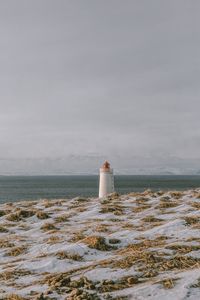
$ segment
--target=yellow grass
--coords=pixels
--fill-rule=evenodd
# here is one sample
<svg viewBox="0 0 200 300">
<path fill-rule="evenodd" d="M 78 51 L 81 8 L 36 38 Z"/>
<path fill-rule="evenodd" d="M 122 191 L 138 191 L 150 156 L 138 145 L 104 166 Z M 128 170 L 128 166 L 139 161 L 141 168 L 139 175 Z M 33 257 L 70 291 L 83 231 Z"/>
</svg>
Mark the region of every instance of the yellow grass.
<svg viewBox="0 0 200 300">
<path fill-rule="evenodd" d="M 89 236 L 89 237 L 84 238 L 82 242 L 88 245 L 88 247 L 103 251 L 107 251 L 111 250 L 116 249 L 115 247 L 107 244 L 105 238 L 100 236 Z"/>
</svg>

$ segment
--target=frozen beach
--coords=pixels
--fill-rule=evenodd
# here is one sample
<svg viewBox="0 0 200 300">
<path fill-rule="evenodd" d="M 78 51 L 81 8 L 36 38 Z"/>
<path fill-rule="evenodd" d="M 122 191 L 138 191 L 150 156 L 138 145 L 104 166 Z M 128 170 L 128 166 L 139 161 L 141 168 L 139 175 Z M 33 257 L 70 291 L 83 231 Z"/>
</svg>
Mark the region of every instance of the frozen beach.
<svg viewBox="0 0 200 300">
<path fill-rule="evenodd" d="M 6 203 L 0 205 L 0 299 L 16 300 L 25 299 L 78 299 L 104 299 L 163 300 L 200 299 L 200 190 L 196 190 L 155 192 L 147 190 L 141 193 L 137 192 L 124 195 L 113 194 L 103 199 L 93 198 L 82 198 L 47 200 L 25 202 Z"/>
</svg>

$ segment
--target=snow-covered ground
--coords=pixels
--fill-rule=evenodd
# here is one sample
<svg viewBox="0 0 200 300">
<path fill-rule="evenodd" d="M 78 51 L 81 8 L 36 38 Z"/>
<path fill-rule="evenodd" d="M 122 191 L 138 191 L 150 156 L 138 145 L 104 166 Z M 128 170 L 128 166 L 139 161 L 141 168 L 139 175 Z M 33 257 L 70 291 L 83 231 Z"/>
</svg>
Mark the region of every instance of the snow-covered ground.
<svg viewBox="0 0 200 300">
<path fill-rule="evenodd" d="M 85 198 L 77 198 L 66 200 L 43 200 L 30 202 L 7 203 L 0 206 L 0 299 L 18 300 L 25 299 L 122 299 L 144 300 L 200 299 L 200 189 L 181 192 L 154 192 L 148 191 L 121 196 L 113 194 L 104 199 Z"/>
</svg>

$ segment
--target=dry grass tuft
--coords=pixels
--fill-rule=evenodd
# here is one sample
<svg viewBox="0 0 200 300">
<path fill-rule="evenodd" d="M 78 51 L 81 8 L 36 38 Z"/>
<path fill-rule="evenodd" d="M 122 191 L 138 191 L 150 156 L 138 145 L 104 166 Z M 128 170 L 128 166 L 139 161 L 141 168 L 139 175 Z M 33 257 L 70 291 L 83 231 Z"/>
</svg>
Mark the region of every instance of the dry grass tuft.
<svg viewBox="0 0 200 300">
<path fill-rule="evenodd" d="M 46 223 L 42 225 L 40 229 L 44 231 L 58 230 L 58 228 L 52 223 Z"/>
<path fill-rule="evenodd" d="M 11 279 L 15 279 L 21 277 L 29 275 L 31 275 L 31 271 L 23 269 L 17 270 L 16 268 L 15 270 L 2 272 L 0 274 L 0 280 L 2 281 L 6 281 Z"/>
<path fill-rule="evenodd" d="M 56 222 L 60 223 L 69 221 L 69 216 L 65 214 L 64 214 L 62 215 L 61 215 L 55 218 L 55 222 Z"/>
<path fill-rule="evenodd" d="M 104 237 L 98 236 L 91 236 L 87 237 L 82 241 L 88 245 L 88 247 L 102 251 L 106 251 L 115 250 L 116 248 L 116 247 L 106 244 L 106 241 Z"/>
<path fill-rule="evenodd" d="M 189 196 L 194 197 L 197 199 L 200 199 L 200 194 L 199 190 L 197 191 L 198 190 L 193 190 L 191 195 Z"/>
<path fill-rule="evenodd" d="M 147 265 L 150 264 L 154 264 L 152 263 L 157 262 L 161 259 L 160 258 L 159 256 L 155 256 L 155 253 L 151 252 L 135 251 L 137 252 L 132 253 L 121 258 L 120 259 L 113 262 L 112 267 L 115 268 L 126 269 L 132 267 L 133 265 L 137 265 L 138 262 L 140 262 L 141 266 Z"/>
<path fill-rule="evenodd" d="M 0 239 L 0 248 L 3 248 L 14 247 L 14 243 L 11 242 L 5 239 Z"/>
<path fill-rule="evenodd" d="M 38 201 L 26 201 L 22 203 L 21 204 L 20 206 L 28 208 L 26 207 L 33 207 L 33 206 L 38 204 Z"/>
<path fill-rule="evenodd" d="M 26 231 L 28 231 L 31 227 L 26 224 L 28 223 L 20 223 L 18 226 L 19 229 Z"/>
<path fill-rule="evenodd" d="M 200 202 L 191 202 L 190 205 L 195 208 L 198 209 L 200 209 Z"/>
<path fill-rule="evenodd" d="M 126 276 L 122 278 L 115 281 L 113 280 L 103 280 L 98 287 L 99 292 L 103 293 L 116 291 L 121 290 L 127 288 L 129 288 L 134 285 L 139 283 L 140 282 L 137 276 Z"/>
<path fill-rule="evenodd" d="M 126 196 L 131 197 L 137 197 L 141 195 L 139 192 L 131 192 Z"/>
<path fill-rule="evenodd" d="M 174 253 L 184 254 L 188 253 L 192 251 L 196 251 L 200 250 L 200 245 L 190 245 L 176 244 L 172 244 L 174 245 L 169 245 L 164 248 L 168 249 L 173 250 L 176 252 Z"/>
<path fill-rule="evenodd" d="M 150 208 L 151 208 L 151 205 L 145 204 L 144 205 L 140 205 L 136 207 L 135 207 L 131 210 L 135 213 L 138 213 Z"/>
<path fill-rule="evenodd" d="M 189 287 L 193 288 L 200 288 L 200 278 L 198 278 L 196 282 Z"/>
<path fill-rule="evenodd" d="M 171 197 L 167 195 L 165 195 L 161 197 L 160 200 L 161 201 L 165 202 L 163 201 L 167 202 L 165 201 L 171 201 Z"/>
<path fill-rule="evenodd" d="M 165 192 L 161 190 L 159 191 L 158 191 L 154 193 L 155 197 L 161 196 L 165 194 Z"/>
<path fill-rule="evenodd" d="M 27 218 L 32 217 L 35 213 L 35 211 L 33 210 L 23 210 L 19 209 L 16 213 L 10 214 L 5 218 L 9 221 L 16 222 L 23 220 L 23 218 Z"/>
<path fill-rule="evenodd" d="M 200 238 L 198 237 L 190 237 L 186 239 L 186 242 L 191 242 L 195 241 L 200 243 Z"/>
<path fill-rule="evenodd" d="M 6 255 L 9 256 L 17 256 L 23 254 L 24 254 L 27 249 L 27 247 L 25 246 L 20 246 L 18 247 L 14 247 L 7 252 Z"/>
<path fill-rule="evenodd" d="M 156 282 L 162 284 L 162 286 L 166 289 L 170 289 L 174 288 L 175 284 L 175 282 L 179 279 L 175 278 L 167 278 L 162 280 L 158 282 Z"/>
<path fill-rule="evenodd" d="M 121 228 L 126 229 L 133 230 L 133 229 L 137 230 L 137 226 L 131 223 L 126 222 L 124 223 L 123 223 Z"/>
<path fill-rule="evenodd" d="M 61 251 L 57 253 L 56 256 L 60 259 L 68 259 L 76 261 L 83 261 L 83 256 L 82 256 L 77 253 L 72 253 L 65 251 Z"/>
<path fill-rule="evenodd" d="M 106 199 L 109 200 L 114 200 L 119 199 L 120 195 L 116 192 L 114 192 L 106 196 Z"/>
<path fill-rule="evenodd" d="M 84 203 L 89 201 L 89 199 L 87 198 L 81 197 L 77 197 L 73 199 L 73 203 Z"/>
<path fill-rule="evenodd" d="M 154 208 L 162 209 L 169 208 L 178 207 L 176 206 L 180 205 L 180 203 L 176 201 L 172 201 L 160 199 L 160 203 Z"/>
<path fill-rule="evenodd" d="M 8 229 L 0 225 L 0 233 L 4 233 L 8 232 Z"/>
<path fill-rule="evenodd" d="M 115 205 L 111 204 L 113 205 L 102 205 L 102 207 L 100 211 L 100 213 L 113 213 L 115 215 L 122 215 L 124 214 L 123 207 L 120 205 Z"/>
<path fill-rule="evenodd" d="M 50 244 L 55 244 L 60 242 L 61 240 L 61 238 L 55 235 L 50 236 L 47 240 L 47 243 Z"/>
<path fill-rule="evenodd" d="M 200 259 L 187 256 L 180 255 L 176 255 L 170 258 L 166 258 L 165 254 L 140 248 L 139 250 L 137 249 L 131 250 L 129 254 L 126 248 L 124 252 L 126 255 L 112 264 L 112 267 L 117 268 L 129 268 L 133 266 L 137 267 L 137 270 L 145 274 L 151 272 L 153 269 L 156 273 L 166 271 L 182 270 L 186 270 L 200 267 Z M 118 252 L 123 255 L 123 249 Z"/>
<path fill-rule="evenodd" d="M 67 272 L 65 273 L 57 273 L 49 275 L 47 275 L 44 279 L 42 283 L 47 284 L 51 287 L 53 288 L 57 287 L 68 286 L 68 285 L 71 281 L 70 276 L 69 278 L 69 273 Z"/>
<path fill-rule="evenodd" d="M 59 294 L 63 289 L 64 288 L 67 293 L 67 298 L 64 299 L 75 300 L 81 299 L 86 300 L 100 300 L 100 299 L 97 294 L 93 291 L 95 288 L 95 283 L 85 277 L 80 277 L 79 279 L 75 280 L 71 280 L 69 272 L 65 272 L 67 273 L 61 273 L 50 275 L 49 275 L 44 279 L 43 283 L 47 284 L 50 286 L 51 290 L 56 290 Z"/>
<path fill-rule="evenodd" d="M 177 191 L 173 191 L 168 194 L 170 194 L 172 198 L 176 199 L 180 199 L 183 195 L 183 192 Z"/>
<path fill-rule="evenodd" d="M 93 289 L 95 288 L 95 284 L 90 280 L 86 277 L 83 276 L 81 277 L 77 280 L 74 280 L 70 282 L 70 286 L 74 288 L 81 288 L 81 287 L 83 288 L 84 287 L 88 289 L 89 291 L 89 289 Z"/>
<path fill-rule="evenodd" d="M 96 232 L 109 232 L 110 231 L 108 227 L 108 225 L 102 224 L 98 225 L 97 225 L 95 229 Z"/>
<path fill-rule="evenodd" d="M 160 208 L 159 214 L 165 215 L 163 214 L 169 215 L 170 214 L 171 215 L 176 213 L 176 211 L 174 210 L 170 210 L 170 212 L 164 208 Z"/>
<path fill-rule="evenodd" d="M 185 270 L 189 269 L 198 268 L 200 267 L 200 259 L 187 256 L 174 256 L 173 258 L 167 259 L 161 263 L 158 267 L 160 271 L 178 270 Z"/>
<path fill-rule="evenodd" d="M 3 299 L 7 300 L 25 300 L 28 298 L 25 298 L 19 295 L 15 294 L 11 294 L 7 296 L 5 296 L 7 297 Z"/>
<path fill-rule="evenodd" d="M 119 222 L 122 221 L 118 218 L 111 218 L 107 221 L 114 222 Z"/>
<path fill-rule="evenodd" d="M 64 201 L 60 200 L 50 200 L 46 199 L 43 203 L 45 208 L 49 208 L 55 206 L 62 206 L 62 202 Z"/>
<path fill-rule="evenodd" d="M 46 212 L 40 211 L 39 210 L 36 214 L 37 218 L 40 219 L 48 219 L 49 217 L 49 216 Z"/>
<path fill-rule="evenodd" d="M 83 212 L 87 211 L 87 208 L 85 207 L 77 207 L 76 210 L 76 212 Z"/>
<path fill-rule="evenodd" d="M 70 240 L 70 242 L 74 242 L 75 243 L 81 241 L 86 238 L 86 236 L 83 232 L 79 231 L 79 232 L 74 233 L 74 235 Z"/>
<path fill-rule="evenodd" d="M 5 214 L 6 216 L 6 212 L 4 210 L 0 210 L 0 217 L 4 216 Z"/>
<path fill-rule="evenodd" d="M 78 299 L 88 300 L 99 300 L 103 298 L 99 298 L 99 296 L 94 292 L 92 292 L 92 293 L 82 289 L 83 288 L 77 288 L 73 289 L 67 298 L 64 299 L 75 300 L 80 300 Z"/>
<path fill-rule="evenodd" d="M 164 220 L 162 219 L 156 218 L 155 216 L 151 215 L 145 217 L 141 220 L 144 222 L 150 223 L 153 222 L 153 223 L 157 222 L 161 222 Z"/>
<path fill-rule="evenodd" d="M 149 199 L 150 198 L 144 197 L 138 197 L 140 198 L 136 198 L 135 202 L 138 204 L 146 204 L 147 201 L 148 203 Z"/>
<path fill-rule="evenodd" d="M 188 217 L 184 217 L 184 219 L 186 223 L 186 225 L 190 226 L 193 225 L 198 224 L 200 221 L 200 217 L 198 216 L 186 216 Z"/>
<path fill-rule="evenodd" d="M 138 243 L 128 245 L 128 246 L 124 248 L 119 250 L 118 253 L 121 254 L 125 254 L 137 251 L 144 251 L 142 250 L 158 247 L 160 247 L 166 244 L 167 237 L 165 236 L 161 236 L 153 240 L 148 240 L 146 239 Z"/>
<path fill-rule="evenodd" d="M 109 243 L 112 244 L 118 244 L 122 242 L 118 239 L 116 238 L 111 238 L 110 240 L 109 238 Z"/>
</svg>

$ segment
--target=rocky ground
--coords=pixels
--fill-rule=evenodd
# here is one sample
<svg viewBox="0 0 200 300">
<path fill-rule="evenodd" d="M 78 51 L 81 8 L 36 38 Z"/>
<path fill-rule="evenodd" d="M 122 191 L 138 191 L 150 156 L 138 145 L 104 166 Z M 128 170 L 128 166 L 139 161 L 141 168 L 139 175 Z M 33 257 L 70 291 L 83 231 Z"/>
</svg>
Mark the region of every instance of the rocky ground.
<svg viewBox="0 0 200 300">
<path fill-rule="evenodd" d="M 55 299 L 68 300 L 89 299 L 134 299 L 140 300 L 147 299 L 155 300 L 188 299 L 200 299 L 200 189 L 181 192 L 154 192 L 148 191 L 121 196 L 113 194 L 104 199 L 84 198 L 77 198 L 69 200 L 45 200 L 30 202 L 7 203 L 0 205 L 0 299 L 14 300 L 31 299 L 45 300 Z"/>
</svg>

